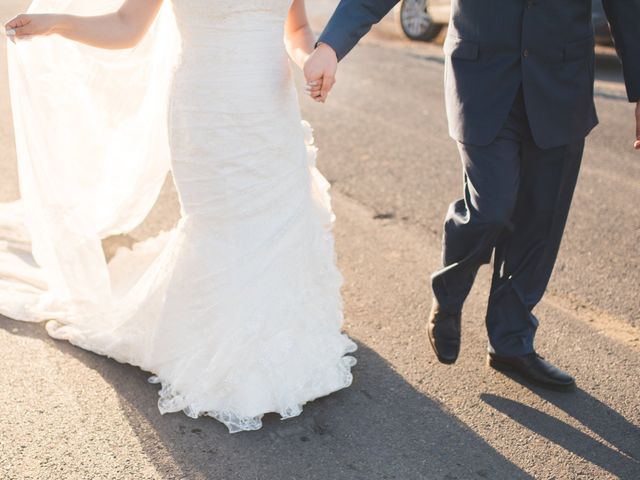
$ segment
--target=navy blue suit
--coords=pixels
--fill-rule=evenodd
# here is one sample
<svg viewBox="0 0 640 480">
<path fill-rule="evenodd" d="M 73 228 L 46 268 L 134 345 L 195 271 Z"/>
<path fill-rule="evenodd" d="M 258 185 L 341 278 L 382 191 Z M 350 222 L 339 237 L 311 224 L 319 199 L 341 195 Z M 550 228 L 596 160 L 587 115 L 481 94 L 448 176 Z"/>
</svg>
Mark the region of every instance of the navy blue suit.
<svg viewBox="0 0 640 480">
<path fill-rule="evenodd" d="M 593 97 L 594 75 L 594 37 L 591 19 L 591 0 L 452 0 L 452 15 L 444 46 L 446 106 L 450 136 L 457 141 L 464 172 L 464 196 L 451 204 L 444 223 L 443 268 L 431 276 L 434 295 L 442 310 L 458 312 L 471 288 L 479 266 L 494 257 L 494 272 L 486 320 L 491 350 L 503 355 L 521 355 L 534 351 L 533 341 L 538 322 L 532 311 L 544 294 L 556 259 L 579 171 L 585 137 L 598 122 Z M 339 59 L 343 58 L 368 31 L 391 10 L 398 0 L 342 0 L 319 40 L 333 47 Z M 640 0 L 602 0 L 623 66 L 628 99 L 632 102 L 640 101 Z"/>
</svg>

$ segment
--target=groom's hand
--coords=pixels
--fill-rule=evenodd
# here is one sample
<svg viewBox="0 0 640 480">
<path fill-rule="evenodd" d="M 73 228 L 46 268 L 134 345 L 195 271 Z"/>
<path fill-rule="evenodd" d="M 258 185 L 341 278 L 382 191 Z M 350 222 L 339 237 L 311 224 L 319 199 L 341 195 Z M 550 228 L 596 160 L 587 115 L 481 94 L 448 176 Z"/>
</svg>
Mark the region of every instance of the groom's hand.
<svg viewBox="0 0 640 480">
<path fill-rule="evenodd" d="M 640 102 L 639 100 L 636 104 L 635 112 L 636 124 L 636 140 L 634 144 L 634 148 L 637 150 L 640 150 Z"/>
<path fill-rule="evenodd" d="M 307 82 L 307 91 L 313 100 L 324 103 L 326 100 L 331 89 L 335 83 L 335 79 L 338 63 L 336 52 L 328 44 L 320 43 L 305 63 L 303 71 Z"/>
</svg>

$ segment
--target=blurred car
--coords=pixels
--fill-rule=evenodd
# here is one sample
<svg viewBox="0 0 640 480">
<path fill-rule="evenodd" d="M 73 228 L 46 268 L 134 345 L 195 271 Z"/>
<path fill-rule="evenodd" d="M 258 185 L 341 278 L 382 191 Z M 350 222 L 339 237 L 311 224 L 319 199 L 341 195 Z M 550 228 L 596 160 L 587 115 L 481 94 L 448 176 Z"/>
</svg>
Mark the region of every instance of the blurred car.
<svg viewBox="0 0 640 480">
<path fill-rule="evenodd" d="M 451 0 L 402 0 L 396 11 L 396 17 L 404 34 L 412 40 L 425 41 L 430 41 L 436 38 L 440 32 L 449 22 L 451 7 Z M 597 43 L 611 46 L 612 42 L 608 23 L 604 11 L 601 0 L 593 0 L 593 23 Z"/>
<path fill-rule="evenodd" d="M 430 41 L 437 37 L 444 26 L 448 24 L 450 15 L 451 5 L 450 0 L 402 0 L 399 5 L 396 15 L 399 20 L 400 27 L 405 35 L 412 40 L 423 41 Z"/>
</svg>

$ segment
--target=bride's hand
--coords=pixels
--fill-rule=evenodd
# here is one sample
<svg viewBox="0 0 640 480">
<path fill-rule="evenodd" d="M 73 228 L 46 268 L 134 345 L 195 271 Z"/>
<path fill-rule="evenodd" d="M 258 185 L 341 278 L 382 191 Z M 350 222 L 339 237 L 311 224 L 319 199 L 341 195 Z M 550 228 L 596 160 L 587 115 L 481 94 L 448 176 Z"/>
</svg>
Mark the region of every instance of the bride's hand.
<svg viewBox="0 0 640 480">
<path fill-rule="evenodd" d="M 56 25 L 56 16 L 51 14 L 20 14 L 5 24 L 5 33 L 15 44 L 15 39 L 28 39 L 37 35 L 48 35 L 54 33 Z"/>
</svg>

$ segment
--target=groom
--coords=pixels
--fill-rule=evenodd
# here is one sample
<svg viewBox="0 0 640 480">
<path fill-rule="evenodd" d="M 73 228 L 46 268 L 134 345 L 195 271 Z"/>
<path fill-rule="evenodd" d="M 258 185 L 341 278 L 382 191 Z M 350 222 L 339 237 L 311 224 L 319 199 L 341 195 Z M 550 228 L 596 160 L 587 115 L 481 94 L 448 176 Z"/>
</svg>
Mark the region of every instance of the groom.
<svg viewBox="0 0 640 480">
<path fill-rule="evenodd" d="M 593 98 L 594 70 L 594 39 L 591 18 L 591 0 L 452 0 L 452 14 L 444 49 L 445 57 L 446 107 L 451 138 L 456 139 L 464 171 L 464 196 L 450 205 L 444 224 L 443 255 L 444 267 L 431 276 L 434 300 L 426 331 L 431 344 L 440 362 L 453 365 L 460 351 L 462 307 L 479 268 L 494 255 L 494 271 L 486 318 L 489 341 L 488 364 L 497 370 L 514 371 L 538 386 L 559 390 L 571 390 L 576 386 L 573 378 L 539 356 L 533 348 L 538 321 L 532 311 L 545 292 L 559 248 L 579 170 L 586 135 L 598 123 Z M 304 68 L 312 98 L 324 102 L 334 81 L 337 64 L 373 26 L 385 16 L 399 0 L 342 0 Z M 636 150 L 640 147 L 640 0 L 602 0 L 622 63 L 629 102 L 636 102 Z"/>
</svg>

